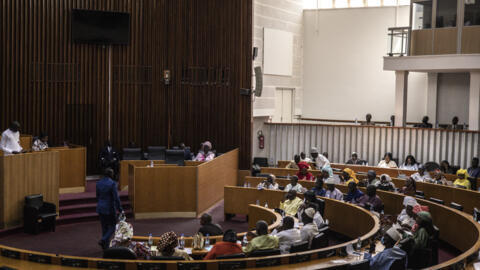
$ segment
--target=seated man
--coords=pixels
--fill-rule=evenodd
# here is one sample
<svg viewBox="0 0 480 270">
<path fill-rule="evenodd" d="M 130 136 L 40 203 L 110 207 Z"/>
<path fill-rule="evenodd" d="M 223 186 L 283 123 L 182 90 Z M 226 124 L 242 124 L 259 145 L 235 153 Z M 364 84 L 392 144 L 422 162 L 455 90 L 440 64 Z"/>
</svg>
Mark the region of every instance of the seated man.
<svg viewBox="0 0 480 270">
<path fill-rule="evenodd" d="M 348 183 L 348 192 L 344 199 L 345 202 L 349 202 L 353 203 L 357 201 L 357 199 L 358 199 L 364 195 L 362 191 L 361 191 L 357 188 L 357 184 L 354 182 L 352 181 Z"/>
<path fill-rule="evenodd" d="M 300 206 L 303 202 L 298 196 L 297 198 L 297 192 L 294 190 L 290 190 L 286 195 L 286 199 L 284 202 L 280 202 L 280 204 L 279 209 L 283 210 L 285 213 L 285 215 L 291 216 L 295 216 L 297 213 Z"/>
<path fill-rule="evenodd" d="M 382 208 L 383 204 L 381 200 L 376 193 L 376 187 L 370 184 L 367 188 L 366 193 L 356 201 L 359 206 L 365 207 L 364 208 L 372 210 L 376 212 L 380 212 Z"/>
<path fill-rule="evenodd" d="M 188 148 L 185 144 L 186 143 L 181 142 L 179 145 L 179 148 L 184 151 L 184 160 L 192 160 L 194 158 L 192 153 L 189 146 Z"/>
<path fill-rule="evenodd" d="M 392 192 L 396 190 L 396 188 L 392 181 L 390 176 L 387 174 L 382 174 L 380 177 L 380 182 L 378 182 L 376 186 L 377 186 L 378 189 L 386 191 L 390 191 Z"/>
<path fill-rule="evenodd" d="M 395 261 L 404 259 L 407 255 L 407 253 L 395 244 L 402 238 L 400 234 L 393 226 L 384 234 L 382 243 L 386 248 L 373 257 L 369 253 L 365 253 L 364 258 L 370 261 L 370 269 L 374 270 L 378 270 L 389 269 Z"/>
<path fill-rule="evenodd" d="M 367 178 L 362 181 L 359 182 L 357 186 L 366 187 L 369 185 L 377 185 L 379 181 L 376 177 L 376 172 L 373 170 L 369 170 L 367 173 Z"/>
<path fill-rule="evenodd" d="M 479 160 L 477 157 L 473 157 L 471 163 L 471 167 L 469 167 L 467 171 L 469 176 L 473 178 L 480 178 L 480 171 Z"/>
<path fill-rule="evenodd" d="M 318 177 L 315 183 L 315 185 L 312 189 L 312 190 L 316 196 L 320 196 L 324 197 L 326 192 L 326 191 L 323 187 L 324 182 L 322 178 Z"/>
<path fill-rule="evenodd" d="M 237 235 L 235 231 L 231 230 L 227 230 L 224 234 L 223 237 L 223 241 L 219 242 L 216 243 L 207 254 L 204 258 L 204 260 L 213 260 L 220 256 L 222 256 L 242 253 L 242 248 L 237 242 Z"/>
<path fill-rule="evenodd" d="M 354 151 L 351 155 L 351 159 L 349 159 L 346 163 L 346 164 L 359 165 L 366 165 L 366 162 L 363 160 L 358 159 L 358 154 L 355 152 Z"/>
<path fill-rule="evenodd" d="M 284 191 L 289 192 L 287 191 L 294 190 L 298 193 L 302 193 L 303 192 L 303 188 L 301 184 L 298 183 L 298 177 L 296 176 L 292 176 L 290 179 L 290 183 L 285 187 Z"/>
<path fill-rule="evenodd" d="M 250 253 L 256 250 L 260 250 L 277 249 L 279 246 L 279 240 L 276 236 L 272 236 L 268 234 L 268 226 L 267 222 L 263 220 L 259 220 L 256 224 L 256 234 L 252 240 L 246 245 L 248 246 L 243 247 L 243 253 Z"/>
<path fill-rule="evenodd" d="M 0 150 L 4 152 L 6 154 L 18 154 L 24 152 L 24 151 L 20 144 L 20 134 L 19 130 L 20 128 L 20 124 L 16 121 L 12 121 L 8 129 L 3 132 L 1 137 L 0 144 Z"/>
<path fill-rule="evenodd" d="M 427 182 L 431 180 L 431 176 L 430 175 L 425 169 L 424 165 L 420 164 L 418 167 L 418 172 L 415 173 L 411 175 L 411 178 L 413 178 L 413 180 L 423 182 Z"/>
<path fill-rule="evenodd" d="M 308 163 L 304 162 L 301 162 L 297 164 L 299 168 L 299 170 L 296 175 L 297 176 L 299 180 L 304 180 L 313 181 L 314 179 L 313 175 L 308 171 L 309 167 Z"/>
<path fill-rule="evenodd" d="M 285 168 L 290 169 L 299 169 L 298 165 L 297 164 L 302 161 L 301 160 L 299 155 L 295 155 L 294 158 L 294 160 L 289 163 Z"/>
<path fill-rule="evenodd" d="M 178 239 L 176 234 L 172 231 L 162 234 L 161 235 L 157 245 L 159 256 L 168 257 L 182 257 L 186 260 L 193 260 L 188 254 L 185 250 L 181 250 L 176 248 L 178 245 Z"/>
<path fill-rule="evenodd" d="M 48 149 L 48 136 L 46 133 L 42 132 L 41 133 L 36 139 L 33 143 L 32 148 L 33 151 L 42 151 Z"/>
<path fill-rule="evenodd" d="M 309 248 L 311 247 L 311 243 L 313 238 L 319 233 L 318 227 L 314 222 L 313 220 L 316 212 L 316 210 L 312 208 L 307 208 L 302 215 L 302 221 L 304 224 L 300 231 L 301 237 L 301 241 L 308 241 L 309 243 Z"/>
<path fill-rule="evenodd" d="M 208 233 L 209 236 L 213 236 L 222 235 L 223 233 L 221 226 L 217 224 L 213 224 L 211 215 L 207 213 L 204 213 L 201 217 L 200 222 L 201 226 L 198 232 L 202 233 L 205 237 Z"/>
<path fill-rule="evenodd" d="M 323 167 L 327 165 L 330 166 L 330 163 L 328 159 L 328 155 L 327 153 L 319 154 L 319 152 L 317 148 L 316 147 L 312 147 L 310 153 L 312 158 L 312 162 L 315 163 L 314 165 L 318 171 L 319 170 L 323 168 Z"/>
<path fill-rule="evenodd" d="M 335 180 L 332 178 L 328 178 L 325 182 L 327 186 L 327 191 L 326 189 L 325 197 L 332 199 L 341 200 L 343 200 L 343 193 L 335 187 Z"/>
<path fill-rule="evenodd" d="M 439 172 L 436 172 L 434 178 L 428 181 L 431 183 L 442 185 L 452 186 L 453 185 L 452 181 L 448 181 L 445 177 L 441 171 L 437 171 Z"/>
<path fill-rule="evenodd" d="M 289 216 L 287 216 L 283 218 L 282 224 L 279 228 L 274 230 L 271 234 L 272 235 L 277 237 L 279 241 L 279 247 L 282 254 L 284 254 L 289 253 L 291 245 L 296 242 L 301 240 L 300 230 L 293 227 L 295 222 L 293 218 Z"/>
<path fill-rule="evenodd" d="M 306 157 L 306 154 L 303 152 L 301 152 L 300 155 L 300 160 L 304 162 L 307 162 L 308 163 L 312 161 L 309 157 Z"/>
<path fill-rule="evenodd" d="M 316 210 L 316 212 L 313 218 L 315 224 L 319 227 L 323 225 L 324 223 L 323 217 L 319 212 L 324 210 L 320 209 L 321 203 L 316 197 L 313 191 L 307 191 L 304 195 L 305 198 L 303 203 L 301 204 L 297 213 L 298 218 L 300 222 L 303 222 L 302 218 L 303 216 L 304 211 L 309 208 L 312 208 Z M 324 208 L 323 204 L 322 205 Z"/>
<path fill-rule="evenodd" d="M 278 190 L 278 183 L 275 182 L 276 177 L 273 175 L 271 174 L 267 176 L 267 179 L 259 183 L 257 186 L 258 189 Z"/>
</svg>

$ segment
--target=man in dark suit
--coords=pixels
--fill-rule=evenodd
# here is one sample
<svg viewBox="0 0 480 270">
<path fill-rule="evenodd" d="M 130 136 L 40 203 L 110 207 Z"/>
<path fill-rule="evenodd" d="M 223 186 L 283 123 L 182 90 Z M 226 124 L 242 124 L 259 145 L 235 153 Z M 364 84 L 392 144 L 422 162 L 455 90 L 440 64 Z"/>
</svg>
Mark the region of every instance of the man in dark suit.
<svg viewBox="0 0 480 270">
<path fill-rule="evenodd" d="M 116 179 L 117 174 L 118 176 L 119 164 L 119 156 L 118 152 L 114 149 L 110 140 L 106 140 L 104 148 L 100 151 L 99 157 L 100 163 L 102 169 L 111 168 L 112 168 L 114 172 L 114 177 L 111 179 Z"/>
<path fill-rule="evenodd" d="M 124 213 L 121 205 L 117 190 L 117 186 L 116 182 L 112 180 L 113 174 L 113 170 L 109 168 L 105 169 L 104 177 L 97 182 L 96 187 L 97 207 L 96 211 L 99 215 L 102 228 L 102 237 L 100 241 L 99 240 L 99 245 L 104 249 L 108 248 L 108 244 L 111 237 L 114 232 L 116 223 L 116 211 Z"/>
</svg>

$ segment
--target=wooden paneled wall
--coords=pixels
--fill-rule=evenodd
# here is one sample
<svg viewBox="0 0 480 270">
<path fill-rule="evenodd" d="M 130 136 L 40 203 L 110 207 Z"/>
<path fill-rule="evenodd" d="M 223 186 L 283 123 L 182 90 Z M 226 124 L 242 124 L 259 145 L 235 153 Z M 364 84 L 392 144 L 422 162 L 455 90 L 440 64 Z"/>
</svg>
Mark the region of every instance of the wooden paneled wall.
<svg viewBox="0 0 480 270">
<path fill-rule="evenodd" d="M 105 140 L 111 135 L 114 145 L 119 148 L 125 147 L 132 140 L 142 147 L 153 145 L 173 146 L 183 141 L 196 151 L 201 142 L 208 139 L 220 153 L 240 147 L 240 168 L 248 168 L 251 157 L 251 99 L 247 96 L 240 96 L 239 88 L 250 88 L 252 67 L 252 0 L 206 0 L 202 1 L 180 0 L 65 0 L 6 0 L 1 2 L 0 51 L 0 129 L 5 129 L 13 118 L 21 122 L 23 133 L 37 134 L 42 130 L 48 132 L 52 144 L 59 144 L 65 140 L 88 147 L 88 172 L 93 173 L 98 166 L 97 155 Z M 131 39 L 129 46 L 74 45 L 71 40 L 71 12 L 73 8 L 119 11 L 131 13 Z M 211 79 L 194 83 L 190 80 L 182 80 L 182 70 L 210 70 L 206 76 Z M 171 80 L 169 85 L 164 85 L 163 70 L 171 70 Z"/>
</svg>

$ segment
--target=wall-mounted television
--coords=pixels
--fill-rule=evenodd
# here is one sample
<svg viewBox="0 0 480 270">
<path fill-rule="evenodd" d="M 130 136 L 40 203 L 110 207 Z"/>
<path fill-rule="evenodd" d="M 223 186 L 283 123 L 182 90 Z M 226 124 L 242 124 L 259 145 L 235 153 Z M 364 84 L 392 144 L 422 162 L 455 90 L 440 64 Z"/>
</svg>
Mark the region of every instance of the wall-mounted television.
<svg viewBox="0 0 480 270">
<path fill-rule="evenodd" d="M 130 38 L 130 13 L 92 10 L 74 9 L 72 11 L 72 22 L 71 26 L 72 34 L 72 39 L 74 43 L 106 44 L 126 45 L 129 44 Z"/>
</svg>

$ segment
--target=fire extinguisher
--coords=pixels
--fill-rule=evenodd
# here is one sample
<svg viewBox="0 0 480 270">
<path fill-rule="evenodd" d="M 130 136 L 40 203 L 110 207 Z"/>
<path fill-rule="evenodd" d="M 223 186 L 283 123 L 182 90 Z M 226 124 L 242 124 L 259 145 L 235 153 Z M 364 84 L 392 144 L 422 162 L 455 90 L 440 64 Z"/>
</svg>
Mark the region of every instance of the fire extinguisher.
<svg viewBox="0 0 480 270">
<path fill-rule="evenodd" d="M 264 142 L 265 138 L 261 130 L 257 132 L 258 136 L 259 144 L 258 142 L 259 149 L 264 149 Z"/>
</svg>

